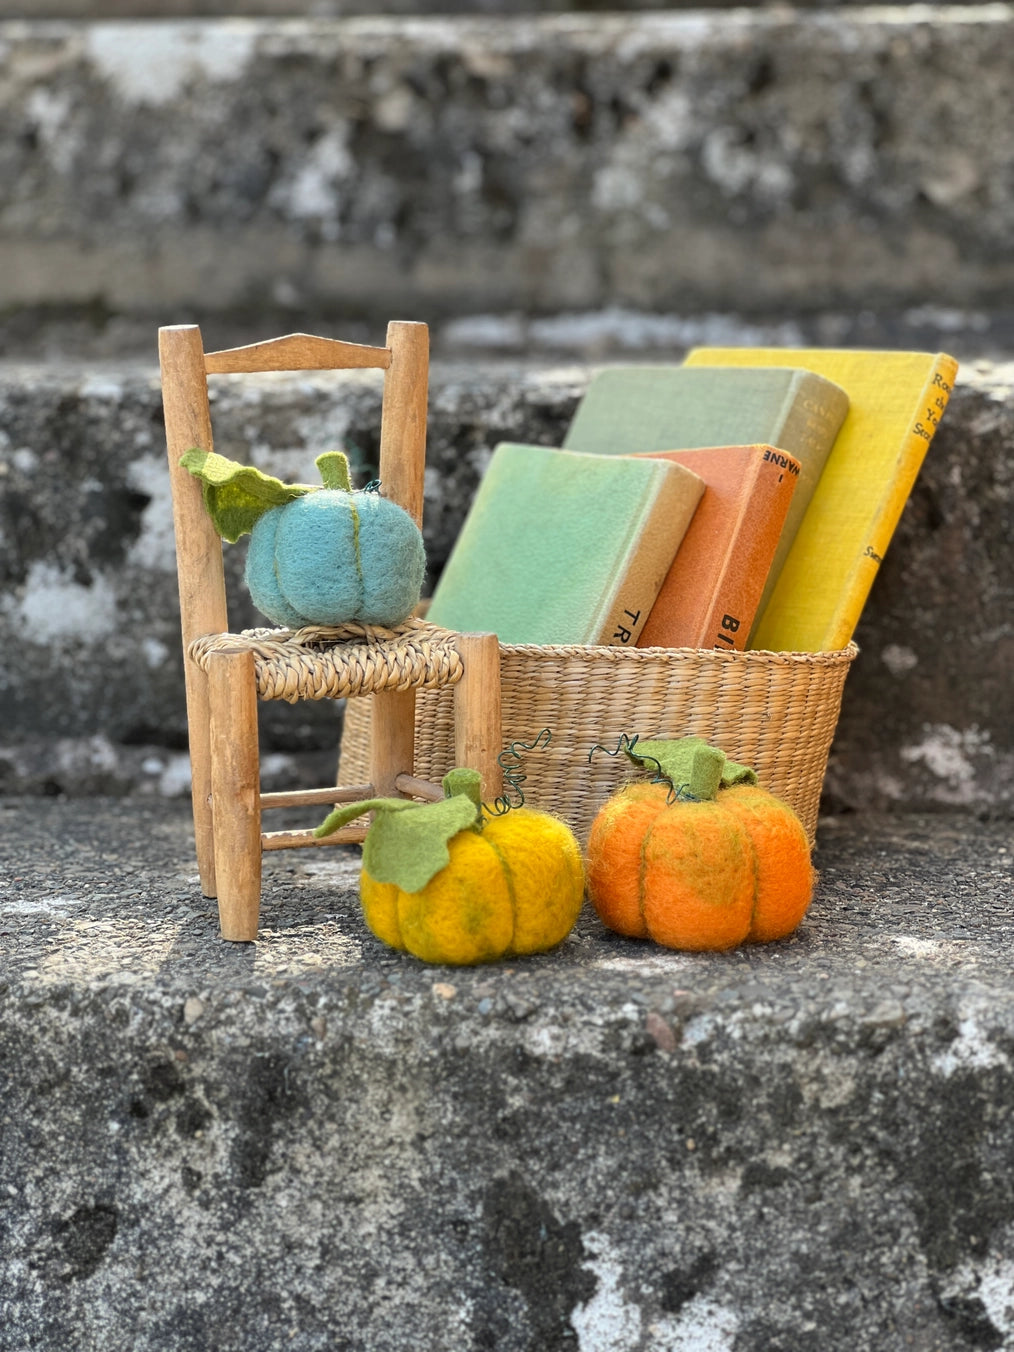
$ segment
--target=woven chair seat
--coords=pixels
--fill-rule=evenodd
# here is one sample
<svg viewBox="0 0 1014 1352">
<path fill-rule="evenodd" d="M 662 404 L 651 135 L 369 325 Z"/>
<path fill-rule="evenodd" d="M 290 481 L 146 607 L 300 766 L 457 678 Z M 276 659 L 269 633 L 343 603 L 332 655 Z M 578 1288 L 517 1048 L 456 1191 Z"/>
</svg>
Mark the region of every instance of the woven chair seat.
<svg viewBox="0 0 1014 1352">
<path fill-rule="evenodd" d="M 343 699 L 377 692 L 434 689 L 459 682 L 464 668 L 455 644 L 455 634 L 412 617 L 392 629 L 353 623 L 334 628 L 312 627 L 295 630 L 269 628 L 205 635 L 190 643 L 190 657 L 206 672 L 213 653 L 253 651 L 259 699 L 294 703 L 302 699 Z"/>
</svg>

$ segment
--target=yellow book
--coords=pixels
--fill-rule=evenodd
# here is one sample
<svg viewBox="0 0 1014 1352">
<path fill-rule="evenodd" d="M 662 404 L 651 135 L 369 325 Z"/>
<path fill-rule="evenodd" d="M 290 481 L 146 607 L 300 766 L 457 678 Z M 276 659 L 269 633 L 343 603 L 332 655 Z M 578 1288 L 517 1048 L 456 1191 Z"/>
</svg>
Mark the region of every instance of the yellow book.
<svg viewBox="0 0 1014 1352">
<path fill-rule="evenodd" d="M 788 366 L 810 370 L 836 383 L 849 394 L 849 409 L 773 591 L 750 636 L 749 648 L 779 651 L 832 651 L 844 647 L 850 640 L 875 577 L 952 390 L 958 363 L 946 354 L 852 350 L 729 348 L 701 347 L 690 351 L 684 363 L 689 366 Z"/>
</svg>

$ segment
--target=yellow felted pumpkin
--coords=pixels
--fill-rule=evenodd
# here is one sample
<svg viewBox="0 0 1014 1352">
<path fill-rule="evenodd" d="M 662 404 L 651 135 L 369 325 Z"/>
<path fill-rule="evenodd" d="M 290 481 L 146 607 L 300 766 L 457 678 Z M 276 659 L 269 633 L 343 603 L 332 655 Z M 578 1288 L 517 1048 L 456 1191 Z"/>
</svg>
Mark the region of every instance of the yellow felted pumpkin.
<svg viewBox="0 0 1014 1352">
<path fill-rule="evenodd" d="M 365 921 L 375 935 L 389 945 L 431 963 L 472 964 L 545 951 L 562 941 L 576 922 L 584 897 L 584 874 L 579 846 L 565 823 L 545 813 L 522 807 L 488 818 L 483 815 L 478 793 L 479 775 L 459 769 L 444 779 L 445 800 L 421 805 L 402 799 L 379 799 L 348 805 L 331 814 L 314 834 L 324 837 L 367 810 L 377 814 L 364 843 L 360 889 Z"/>
<path fill-rule="evenodd" d="M 627 751 L 634 759 L 659 769 L 657 782 L 631 784 L 611 797 L 597 814 L 589 836 L 587 858 L 589 897 L 605 924 L 625 936 L 650 938 L 668 947 L 686 950 L 725 950 L 745 941 L 765 942 L 785 937 L 797 927 L 812 898 L 814 877 L 805 830 L 789 806 L 757 786 L 754 771 L 727 761 L 723 753 L 694 737 L 675 742 L 641 742 Z"/>
</svg>

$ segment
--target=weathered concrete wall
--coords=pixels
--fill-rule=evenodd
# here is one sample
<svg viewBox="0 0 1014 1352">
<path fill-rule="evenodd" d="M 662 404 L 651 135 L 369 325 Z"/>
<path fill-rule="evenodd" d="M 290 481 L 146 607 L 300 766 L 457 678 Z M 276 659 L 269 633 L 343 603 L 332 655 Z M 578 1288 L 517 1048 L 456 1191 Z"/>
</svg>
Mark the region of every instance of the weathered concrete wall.
<svg viewBox="0 0 1014 1352">
<path fill-rule="evenodd" d="M 431 968 L 385 949 L 365 931 L 354 889 L 359 862 L 329 850 L 268 858 L 261 942 L 225 946 L 195 884 L 187 818 L 181 807 L 33 802 L 0 807 L 4 945 L 0 950 L 0 1350 L 20 1352 L 630 1352 L 958 1352 L 1009 1347 L 1014 1336 L 1014 1078 L 1009 826 L 946 818 L 842 818 L 823 831 L 821 888 L 801 931 L 789 942 L 724 954 L 678 954 L 608 934 L 589 911 L 555 954 L 481 969 Z"/>
<path fill-rule="evenodd" d="M 864 654 L 850 673 L 847 700 L 828 779 L 831 798 L 851 807 L 882 807 L 905 800 L 972 805 L 983 810 L 1014 806 L 1014 546 L 1014 366 L 966 368 L 905 512 L 856 635 Z"/>
<path fill-rule="evenodd" d="M 186 787 L 185 736 L 173 547 L 158 386 L 154 373 L 71 375 L 52 370 L 0 374 L 0 661 L 0 790 L 118 792 L 135 783 L 152 792 L 180 792 Z M 969 364 L 964 370 L 856 635 L 863 651 L 851 674 L 828 778 L 829 804 L 837 808 L 945 805 L 1008 811 L 1014 806 L 1014 686 L 1014 575 L 1011 476 L 1014 459 L 1014 367 Z M 589 376 L 586 365 L 540 369 L 494 363 L 483 367 L 435 366 L 432 379 L 425 532 L 433 577 L 447 557 L 487 457 L 500 439 L 557 445 Z M 372 373 L 223 381 L 215 405 L 218 450 L 239 459 L 255 458 L 286 479 L 312 478 L 314 455 L 342 442 L 366 478 L 375 464 L 380 384 Z M 310 756 L 309 774 L 331 769 L 338 719 L 332 706 L 269 706 L 265 710 L 266 750 L 274 756 L 290 750 Z M 243 546 L 227 548 L 237 601 L 234 624 L 258 623 L 238 584 Z M 292 770 L 288 762 L 268 760 L 269 773 Z"/>
<path fill-rule="evenodd" d="M 0 631 L 9 642 L 0 661 L 0 739 L 17 754 L 0 760 L 7 791 L 25 788 L 118 792 L 134 781 L 154 791 L 179 790 L 184 769 L 185 727 L 180 668 L 174 549 L 157 375 L 133 370 L 79 377 L 55 370 L 15 371 L 0 379 L 0 447 Z M 543 374 L 506 368 L 485 375 L 459 367 L 433 377 L 427 501 L 427 542 L 433 571 L 446 559 L 486 457 L 495 441 L 524 434 L 547 444 L 556 444 L 587 376 L 580 370 Z M 344 376 L 247 380 L 232 377 L 220 383 L 215 408 L 217 448 L 237 459 L 255 458 L 285 479 L 314 480 L 314 455 L 343 442 L 363 482 L 376 473 L 381 381 L 375 372 Z M 306 752 L 325 747 L 332 772 L 338 723 L 332 704 L 266 707 L 267 749 Z M 234 624 L 260 623 L 240 585 L 243 545 L 227 550 L 236 599 Z"/>
<path fill-rule="evenodd" d="M 354 15 L 374 15 L 379 7 L 375 0 L 0 0 L 0 19 L 144 19 L 260 16 L 329 18 Z M 668 9 L 721 7 L 723 0 L 648 0 L 384 0 L 383 11 L 386 15 L 533 15 L 557 12 L 636 12 Z M 861 0 L 804 0 L 804 5 L 828 7 Z M 747 0 L 750 5 L 761 5 L 766 0 Z"/>
<path fill-rule="evenodd" d="M 801 12 L 759 11 L 625 15 L 117 23 L 6 23 L 0 31 L 0 307 L 72 303 L 117 312 L 143 308 L 169 320 L 180 307 L 210 312 L 273 305 L 385 316 L 396 311 L 439 316 L 484 310 L 548 313 L 613 304 L 676 312 L 707 308 L 819 311 L 828 307 L 1009 306 L 1014 302 L 1014 194 L 1007 171 L 1014 153 L 1010 108 L 1014 31 L 1011 6 Z"/>
</svg>

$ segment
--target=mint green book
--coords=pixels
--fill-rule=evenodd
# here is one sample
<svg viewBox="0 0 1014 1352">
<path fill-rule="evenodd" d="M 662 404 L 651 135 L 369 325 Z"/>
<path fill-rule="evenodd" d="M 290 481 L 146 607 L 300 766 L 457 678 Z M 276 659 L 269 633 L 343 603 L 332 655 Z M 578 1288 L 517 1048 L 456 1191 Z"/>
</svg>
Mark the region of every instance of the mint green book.
<svg viewBox="0 0 1014 1352">
<path fill-rule="evenodd" d="M 565 448 L 586 453 L 617 455 L 764 443 L 781 450 L 799 461 L 800 473 L 756 615 L 762 616 L 793 544 L 849 408 L 849 396 L 840 385 L 812 371 L 790 366 L 694 366 L 619 367 L 602 369 L 593 376 L 573 418 L 563 443 Z"/>
<path fill-rule="evenodd" d="M 591 455 L 537 446 L 503 443 L 496 448 L 432 598 L 426 619 L 440 626 L 464 632 L 495 632 L 503 643 L 634 645 L 705 489 L 701 477 L 672 462 Z"/>
</svg>

